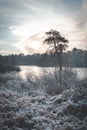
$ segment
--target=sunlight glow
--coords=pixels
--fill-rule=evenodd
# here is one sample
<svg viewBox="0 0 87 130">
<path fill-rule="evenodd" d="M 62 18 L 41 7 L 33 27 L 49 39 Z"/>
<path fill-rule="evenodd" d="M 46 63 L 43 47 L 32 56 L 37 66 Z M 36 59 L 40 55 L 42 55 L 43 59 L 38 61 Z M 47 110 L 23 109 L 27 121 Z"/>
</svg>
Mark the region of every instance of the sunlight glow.
<svg viewBox="0 0 87 130">
<path fill-rule="evenodd" d="M 38 41 L 35 40 L 30 44 L 31 48 L 32 48 L 36 50 L 40 48 L 41 45 L 40 44 Z"/>
</svg>

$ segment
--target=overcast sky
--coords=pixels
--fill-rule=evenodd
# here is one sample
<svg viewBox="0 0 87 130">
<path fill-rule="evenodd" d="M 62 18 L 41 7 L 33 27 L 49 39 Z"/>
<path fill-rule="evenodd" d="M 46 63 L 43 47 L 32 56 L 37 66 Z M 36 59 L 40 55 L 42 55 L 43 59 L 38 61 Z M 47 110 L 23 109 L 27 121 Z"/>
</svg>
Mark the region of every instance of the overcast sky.
<svg viewBox="0 0 87 130">
<path fill-rule="evenodd" d="M 27 54 L 33 52 L 41 52 L 45 51 L 46 47 L 46 46 L 41 44 L 44 38 L 44 33 L 45 31 L 49 31 L 50 29 L 54 29 L 58 30 L 61 34 L 69 39 L 69 49 L 70 49 L 74 48 L 72 47 L 85 48 L 87 44 L 87 0 L 0 0 L 0 54 L 22 53 L 23 53 Z"/>
</svg>

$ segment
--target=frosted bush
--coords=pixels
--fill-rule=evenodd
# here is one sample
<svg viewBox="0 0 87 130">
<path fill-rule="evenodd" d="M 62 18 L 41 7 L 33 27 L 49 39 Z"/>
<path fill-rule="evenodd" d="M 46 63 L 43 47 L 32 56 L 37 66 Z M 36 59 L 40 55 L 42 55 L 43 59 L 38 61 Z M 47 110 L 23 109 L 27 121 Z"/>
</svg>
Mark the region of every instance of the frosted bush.
<svg viewBox="0 0 87 130">
<path fill-rule="evenodd" d="M 67 71 L 63 70 L 62 73 L 62 89 L 58 87 L 60 86 L 59 83 L 59 69 L 57 73 L 57 78 L 56 80 L 56 75 L 55 71 L 51 70 L 53 71 L 49 70 L 50 71 L 43 70 L 43 74 L 37 76 L 37 75 L 32 74 L 28 74 L 26 78 L 27 79 L 22 79 L 22 77 L 21 77 L 16 73 L 9 73 L 4 75 L 0 75 L 0 82 L 5 85 L 0 85 L 4 87 L 1 87 L 0 89 L 4 88 L 5 89 L 9 89 L 7 90 L 11 91 L 21 94 L 25 95 L 29 93 L 31 92 L 29 91 L 40 91 L 42 93 L 51 93 L 49 94 L 53 93 L 54 94 L 62 92 L 60 91 L 74 86 L 75 85 L 77 81 L 76 76 L 77 75 L 70 70 L 65 70 Z M 58 85 L 57 83 L 58 81 Z"/>
</svg>

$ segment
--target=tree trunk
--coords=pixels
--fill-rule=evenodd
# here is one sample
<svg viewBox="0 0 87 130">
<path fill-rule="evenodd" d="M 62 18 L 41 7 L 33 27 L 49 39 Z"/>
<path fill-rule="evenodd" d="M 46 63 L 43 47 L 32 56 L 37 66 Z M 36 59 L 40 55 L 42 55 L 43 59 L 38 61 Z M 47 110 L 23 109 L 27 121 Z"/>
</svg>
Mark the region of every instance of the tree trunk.
<svg viewBox="0 0 87 130">
<path fill-rule="evenodd" d="M 58 76 L 58 56 L 56 52 L 55 55 L 54 61 L 55 67 L 55 76 L 57 88 L 58 88 L 58 81 L 59 83 Z"/>
<path fill-rule="evenodd" d="M 58 70 L 57 72 L 58 67 L 55 66 L 55 76 L 57 87 L 58 89 Z"/>
<path fill-rule="evenodd" d="M 62 90 L 62 52 L 60 52 L 59 57 L 59 67 L 60 73 L 59 71 L 60 83 L 60 87 Z"/>
<path fill-rule="evenodd" d="M 60 65 L 60 89 L 62 86 L 62 67 Z"/>
</svg>

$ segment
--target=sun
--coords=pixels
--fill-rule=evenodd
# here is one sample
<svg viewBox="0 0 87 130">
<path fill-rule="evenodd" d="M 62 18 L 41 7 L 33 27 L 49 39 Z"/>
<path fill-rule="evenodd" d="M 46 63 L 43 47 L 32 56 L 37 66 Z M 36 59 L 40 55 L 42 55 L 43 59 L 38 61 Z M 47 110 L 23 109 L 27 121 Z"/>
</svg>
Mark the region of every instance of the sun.
<svg viewBox="0 0 87 130">
<path fill-rule="evenodd" d="M 30 45 L 31 47 L 32 48 L 36 50 L 38 50 L 39 49 L 41 45 L 39 41 L 33 40 L 35 41 L 32 41 Z"/>
</svg>

